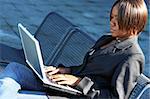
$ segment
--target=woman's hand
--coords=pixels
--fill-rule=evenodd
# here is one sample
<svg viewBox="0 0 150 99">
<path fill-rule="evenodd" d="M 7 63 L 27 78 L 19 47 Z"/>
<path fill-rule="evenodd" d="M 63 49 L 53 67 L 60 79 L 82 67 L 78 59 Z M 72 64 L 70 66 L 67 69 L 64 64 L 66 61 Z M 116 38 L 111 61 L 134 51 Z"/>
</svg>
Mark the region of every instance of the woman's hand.
<svg viewBox="0 0 150 99">
<path fill-rule="evenodd" d="M 71 73 L 71 72 L 70 68 L 60 67 L 57 68 L 53 66 L 45 66 L 45 72 L 47 75 L 51 75 L 59 73 L 62 74 L 66 74 Z"/>
<path fill-rule="evenodd" d="M 46 68 L 45 66 L 45 71 L 47 75 L 48 78 L 53 81 L 58 83 L 59 84 L 65 85 L 76 86 L 79 82 L 81 79 L 81 78 L 71 75 L 67 74 L 70 73 L 71 73 L 71 72 L 70 68 L 61 67 L 57 68 L 53 66 L 47 66 Z"/>
<path fill-rule="evenodd" d="M 48 78 L 55 82 L 59 83 L 57 84 L 66 85 L 75 86 L 80 82 L 81 78 L 71 75 L 67 74 L 54 74 L 56 75 L 52 75 L 48 76 Z"/>
</svg>

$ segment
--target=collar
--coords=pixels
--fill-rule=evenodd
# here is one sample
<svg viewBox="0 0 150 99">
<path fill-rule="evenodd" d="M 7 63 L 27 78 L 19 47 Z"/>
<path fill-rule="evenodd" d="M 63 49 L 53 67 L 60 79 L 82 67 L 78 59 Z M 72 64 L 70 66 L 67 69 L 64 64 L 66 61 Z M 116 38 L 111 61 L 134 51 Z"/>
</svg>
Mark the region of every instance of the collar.
<svg viewBox="0 0 150 99">
<path fill-rule="evenodd" d="M 94 49 L 99 49 L 99 47 L 100 47 L 112 41 L 113 40 L 117 38 L 115 38 L 110 35 L 104 35 L 98 39 L 93 48 Z"/>
<path fill-rule="evenodd" d="M 114 46 L 119 49 L 123 49 L 127 48 L 131 46 L 135 43 L 137 43 L 138 36 L 137 38 L 137 36 L 135 37 L 129 38 L 122 41 L 120 40 L 117 41 L 120 43 L 118 43 Z M 121 42 L 119 42 L 119 41 L 120 41 Z"/>
</svg>

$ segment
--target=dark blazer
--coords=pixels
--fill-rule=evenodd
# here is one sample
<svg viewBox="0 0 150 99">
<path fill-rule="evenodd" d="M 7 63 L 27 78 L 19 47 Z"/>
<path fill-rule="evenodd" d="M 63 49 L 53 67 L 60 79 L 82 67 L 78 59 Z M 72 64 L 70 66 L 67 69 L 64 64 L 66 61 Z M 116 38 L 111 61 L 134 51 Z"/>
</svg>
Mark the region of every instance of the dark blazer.
<svg viewBox="0 0 150 99">
<path fill-rule="evenodd" d="M 136 37 L 128 39 L 118 42 L 110 35 L 103 35 L 90 50 L 86 55 L 82 65 L 70 67 L 72 71 L 72 74 L 81 77 L 82 79 L 76 87 L 78 89 L 82 91 L 84 95 L 85 95 L 92 98 L 124 98 L 128 98 L 130 94 L 130 93 L 134 87 L 135 86 L 137 77 L 139 76 L 143 69 L 144 61 L 144 56 L 140 47 L 139 46 L 138 42 Z M 114 43 L 105 48 L 100 48 L 104 45 L 106 45 L 114 40 Z"/>
</svg>

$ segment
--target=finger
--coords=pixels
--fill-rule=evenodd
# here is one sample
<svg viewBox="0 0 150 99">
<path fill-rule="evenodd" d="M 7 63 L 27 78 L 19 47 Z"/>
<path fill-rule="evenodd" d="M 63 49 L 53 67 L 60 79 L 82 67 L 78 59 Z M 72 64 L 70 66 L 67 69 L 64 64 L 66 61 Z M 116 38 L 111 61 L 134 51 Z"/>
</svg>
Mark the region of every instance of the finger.
<svg viewBox="0 0 150 99">
<path fill-rule="evenodd" d="M 49 66 L 51 67 L 46 67 L 45 70 L 45 72 L 50 72 L 57 69 L 55 68 L 57 67 Z"/>
<path fill-rule="evenodd" d="M 48 67 L 46 66 L 44 66 L 44 69 Z"/>
<path fill-rule="evenodd" d="M 50 66 L 49 67 L 45 67 L 45 70 L 55 70 L 56 68 L 57 67 Z"/>
<path fill-rule="evenodd" d="M 56 75 L 51 75 L 51 78 L 54 79 L 64 77 L 64 74 L 54 74 Z"/>
<path fill-rule="evenodd" d="M 57 78 L 53 78 L 52 81 L 56 82 L 65 81 L 67 79 L 64 77 L 59 77 Z"/>
<path fill-rule="evenodd" d="M 57 69 L 50 72 L 47 72 L 48 75 L 53 75 L 59 72 L 59 69 Z"/>
<path fill-rule="evenodd" d="M 65 80 L 65 81 L 56 82 L 61 85 L 67 85 L 65 84 L 69 85 L 68 81 L 69 82 L 70 81 Z"/>
<path fill-rule="evenodd" d="M 54 80 L 58 81 L 60 80 L 58 79 L 63 80 L 62 78 L 66 78 L 61 74 L 55 74 L 57 75 L 52 75 L 46 76 L 51 80 L 52 80 L 56 81 Z"/>
<path fill-rule="evenodd" d="M 55 66 L 44 66 L 44 69 L 53 67 Z"/>
</svg>

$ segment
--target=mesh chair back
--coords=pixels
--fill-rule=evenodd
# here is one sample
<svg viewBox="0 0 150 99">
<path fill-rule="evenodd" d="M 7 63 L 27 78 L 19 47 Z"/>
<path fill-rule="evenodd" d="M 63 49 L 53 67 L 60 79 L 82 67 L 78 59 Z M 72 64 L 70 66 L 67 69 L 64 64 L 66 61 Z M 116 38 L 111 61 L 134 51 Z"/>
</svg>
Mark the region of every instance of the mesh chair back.
<svg viewBox="0 0 150 99">
<path fill-rule="evenodd" d="M 84 57 L 86 53 L 89 49 L 91 47 L 92 47 L 95 42 L 95 40 L 93 39 L 88 35 L 82 31 L 78 29 L 77 29 L 71 33 L 68 37 L 66 37 L 67 40 L 66 41 L 58 51 L 57 53 L 56 51 L 56 53 L 51 61 L 51 65 L 52 64 L 57 66 L 58 64 L 62 64 L 66 66 L 75 66 L 80 65 L 83 61 Z"/>
<path fill-rule="evenodd" d="M 42 54 L 44 61 L 45 64 L 48 65 L 49 65 L 47 59 L 51 58 L 57 49 L 56 46 L 59 43 L 57 42 L 63 41 L 63 37 L 64 39 L 65 37 L 69 31 L 71 31 L 75 26 L 70 22 L 58 14 L 54 12 L 50 12 L 52 13 L 49 13 L 43 21 L 41 25 L 39 27 L 35 34 L 35 38 L 37 38 L 39 40 L 41 48 Z"/>
</svg>

